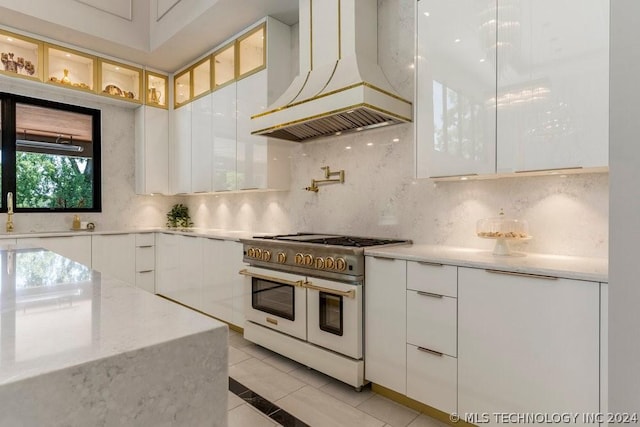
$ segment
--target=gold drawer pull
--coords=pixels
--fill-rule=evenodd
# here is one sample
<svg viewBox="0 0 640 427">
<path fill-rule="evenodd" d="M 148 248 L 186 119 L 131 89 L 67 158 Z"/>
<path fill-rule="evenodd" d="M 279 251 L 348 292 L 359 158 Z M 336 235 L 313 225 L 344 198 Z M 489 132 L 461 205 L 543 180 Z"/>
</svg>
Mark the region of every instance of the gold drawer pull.
<svg viewBox="0 0 640 427">
<path fill-rule="evenodd" d="M 303 280 L 296 281 L 292 281 L 273 277 L 259 274 L 252 273 L 246 269 L 239 270 L 239 274 L 250 277 L 278 283 L 296 287 L 301 287 L 305 284 Z"/>
<path fill-rule="evenodd" d="M 432 350 L 422 347 L 417 347 L 418 350 L 422 352 L 428 353 L 437 356 L 442 357 L 443 355 L 443 353 Z"/>
<path fill-rule="evenodd" d="M 417 293 L 418 295 L 430 297 L 435 298 L 439 298 L 439 299 L 443 298 L 443 295 L 427 292 L 421 291 L 417 291 Z"/>
<path fill-rule="evenodd" d="M 275 319 L 267 317 L 266 320 L 269 323 L 276 325 L 278 325 L 278 321 Z"/>
<path fill-rule="evenodd" d="M 314 285 L 310 282 L 306 281 L 303 286 L 308 289 L 314 290 L 332 295 L 346 297 L 351 298 L 355 298 L 355 290 L 353 289 L 346 291 L 337 290 Z"/>
<path fill-rule="evenodd" d="M 534 278 L 550 280 L 556 280 L 559 278 L 558 277 L 542 275 L 532 274 L 528 273 L 512 272 L 499 270 L 485 269 L 486 272 L 494 274 L 512 275 L 514 276 Z"/>
</svg>

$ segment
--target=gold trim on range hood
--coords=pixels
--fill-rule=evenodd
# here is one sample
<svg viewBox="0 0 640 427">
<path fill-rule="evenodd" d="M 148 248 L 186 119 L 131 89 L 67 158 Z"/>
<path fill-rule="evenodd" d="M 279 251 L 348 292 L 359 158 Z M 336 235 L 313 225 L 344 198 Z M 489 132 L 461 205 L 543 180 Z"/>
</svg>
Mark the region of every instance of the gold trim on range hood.
<svg viewBox="0 0 640 427">
<path fill-rule="evenodd" d="M 301 72 L 284 94 L 262 112 L 252 115 L 252 134 L 300 142 L 327 136 L 337 135 L 412 121 L 412 103 L 394 92 L 375 60 L 377 49 L 377 3 L 370 0 L 324 0 L 318 3 L 311 0 L 300 0 L 300 58 L 305 59 L 307 70 L 301 63 Z M 329 29 L 329 35 L 326 39 L 313 34 L 314 28 Z M 314 48 L 314 43 L 330 43 L 333 49 L 326 49 Z M 318 52 L 333 52 L 337 57 L 317 58 Z M 330 36 L 333 30 L 337 30 L 337 35 Z M 337 49 L 333 44 L 337 38 Z M 350 40 L 343 40 L 345 36 Z"/>
</svg>

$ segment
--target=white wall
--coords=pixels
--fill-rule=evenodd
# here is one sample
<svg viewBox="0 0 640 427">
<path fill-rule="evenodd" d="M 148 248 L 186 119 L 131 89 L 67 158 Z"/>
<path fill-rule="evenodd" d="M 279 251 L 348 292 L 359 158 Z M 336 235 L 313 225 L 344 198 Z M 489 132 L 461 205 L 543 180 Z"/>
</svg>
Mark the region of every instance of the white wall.
<svg viewBox="0 0 640 427">
<path fill-rule="evenodd" d="M 86 95 L 79 97 L 71 90 L 59 88 L 50 88 L 42 84 L 26 82 L 14 78 L 0 77 L 0 91 L 94 108 L 101 110 L 102 130 L 102 213 L 89 213 L 80 215 L 82 219 L 96 223 L 98 229 L 116 229 L 136 227 L 149 227 L 164 226 L 166 213 L 177 200 L 171 197 L 137 196 L 134 190 L 134 109 L 99 102 L 99 97 Z M 68 230 L 71 226 L 73 213 L 16 213 L 13 220 L 16 232 Z M 6 222 L 6 214 L 1 214 L 0 221 Z"/>
<path fill-rule="evenodd" d="M 280 193 L 229 194 L 214 196 L 191 196 L 187 198 L 196 225 L 203 227 L 239 229 L 267 232 L 287 232 L 310 231 L 389 237 L 410 238 L 417 242 L 491 249 L 494 242 L 475 237 L 475 223 L 479 219 L 496 215 L 502 207 L 508 215 L 528 220 L 534 239 L 521 245 L 521 250 L 566 255 L 606 257 L 608 252 L 608 174 L 598 174 L 500 179 L 488 181 L 446 182 L 435 184 L 429 180 L 413 179 L 414 151 L 413 123 L 294 145 L 291 192 Z M 414 70 L 412 66 L 414 53 L 414 0 L 379 0 L 379 62 L 394 88 L 405 98 L 414 99 Z M 346 182 L 342 185 L 323 186 L 317 194 L 301 190 L 310 184 L 312 178 L 323 178 L 321 166 L 346 170 Z"/>
<path fill-rule="evenodd" d="M 609 288 L 609 412 L 637 412 L 640 407 L 640 343 L 637 336 L 640 326 L 640 264 L 638 260 L 638 243 L 640 239 L 640 146 L 637 141 L 640 130 L 640 104 L 640 85 L 637 80 L 640 75 L 640 38 L 638 34 L 638 17 L 640 13 L 640 3 L 636 0 L 611 0 L 610 111 L 610 183 L 611 193 Z"/>
</svg>

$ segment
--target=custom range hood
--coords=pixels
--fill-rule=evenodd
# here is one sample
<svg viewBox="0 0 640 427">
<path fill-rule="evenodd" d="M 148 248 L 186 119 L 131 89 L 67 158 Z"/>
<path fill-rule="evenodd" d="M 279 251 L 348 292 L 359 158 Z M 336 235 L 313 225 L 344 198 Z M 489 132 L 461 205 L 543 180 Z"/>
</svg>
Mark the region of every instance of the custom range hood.
<svg viewBox="0 0 640 427">
<path fill-rule="evenodd" d="M 351 131 L 358 131 L 412 121 L 412 104 L 395 93 L 377 63 L 377 0 L 300 0 L 299 14 L 300 52 L 300 73 L 280 98 L 263 112 L 252 116 L 252 134 L 300 142 L 324 136 L 336 135 Z"/>
</svg>

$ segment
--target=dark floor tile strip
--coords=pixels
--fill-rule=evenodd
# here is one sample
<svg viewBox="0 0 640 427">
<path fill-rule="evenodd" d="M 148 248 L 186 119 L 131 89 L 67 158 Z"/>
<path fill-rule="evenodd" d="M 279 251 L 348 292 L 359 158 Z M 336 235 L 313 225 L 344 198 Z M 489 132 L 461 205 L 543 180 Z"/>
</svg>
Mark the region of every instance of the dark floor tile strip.
<svg viewBox="0 0 640 427">
<path fill-rule="evenodd" d="M 254 407 L 280 424 L 285 427 L 310 427 L 310 426 L 297 418 L 246 387 L 234 379 L 229 376 L 229 391 L 235 394 L 246 402 Z"/>
</svg>

